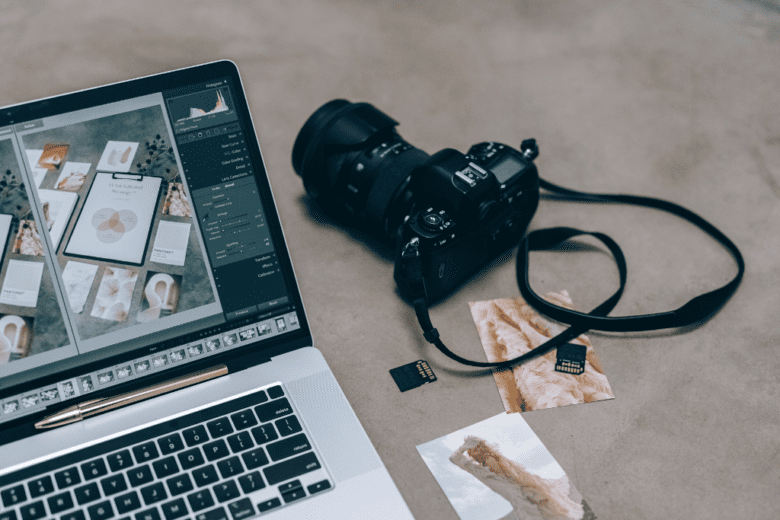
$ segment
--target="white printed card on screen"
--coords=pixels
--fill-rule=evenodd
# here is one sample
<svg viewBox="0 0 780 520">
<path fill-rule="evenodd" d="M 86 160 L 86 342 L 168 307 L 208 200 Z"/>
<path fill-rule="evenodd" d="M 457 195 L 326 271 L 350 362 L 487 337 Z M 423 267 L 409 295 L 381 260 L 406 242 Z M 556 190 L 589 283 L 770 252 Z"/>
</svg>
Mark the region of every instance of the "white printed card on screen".
<svg viewBox="0 0 780 520">
<path fill-rule="evenodd" d="M 189 237 L 191 224 L 160 220 L 151 255 L 150 260 L 154 262 L 180 266 L 184 266 Z"/>
<path fill-rule="evenodd" d="M 96 169 L 100 171 L 123 172 L 128 172 L 132 164 L 139 142 L 134 142 L 108 141 L 100 160 Z"/>
<path fill-rule="evenodd" d="M 75 226 L 64 252 L 66 255 L 79 256 L 140 265 L 143 261 L 150 230 L 158 200 L 162 178 L 156 177 L 128 174 L 97 173 Z"/>
<path fill-rule="evenodd" d="M 40 189 L 38 192 L 43 212 L 55 252 L 58 248 L 66 227 L 70 220 L 74 208 L 78 199 L 78 195 L 74 193 L 44 189 Z"/>
<path fill-rule="evenodd" d="M 41 262 L 34 262 L 11 259 L 9 261 L 0 292 L 0 303 L 26 307 L 36 307 L 39 293 L 44 264 Z"/>
</svg>

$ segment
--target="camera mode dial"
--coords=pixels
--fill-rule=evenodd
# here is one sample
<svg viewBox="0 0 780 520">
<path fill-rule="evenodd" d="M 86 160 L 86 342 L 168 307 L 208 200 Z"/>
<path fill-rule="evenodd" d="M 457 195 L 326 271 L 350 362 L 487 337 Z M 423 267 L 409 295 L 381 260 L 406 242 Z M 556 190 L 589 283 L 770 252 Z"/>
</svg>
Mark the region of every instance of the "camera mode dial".
<svg viewBox="0 0 780 520">
<path fill-rule="evenodd" d="M 433 233 L 439 233 L 444 231 L 453 225 L 446 212 L 442 210 L 437 211 L 432 208 L 429 208 L 420 214 L 418 221 L 420 227 L 426 231 Z"/>
<path fill-rule="evenodd" d="M 472 146 L 467 153 L 475 158 L 480 163 L 484 165 L 498 153 L 504 149 L 505 145 L 493 142 L 484 142 Z"/>
</svg>

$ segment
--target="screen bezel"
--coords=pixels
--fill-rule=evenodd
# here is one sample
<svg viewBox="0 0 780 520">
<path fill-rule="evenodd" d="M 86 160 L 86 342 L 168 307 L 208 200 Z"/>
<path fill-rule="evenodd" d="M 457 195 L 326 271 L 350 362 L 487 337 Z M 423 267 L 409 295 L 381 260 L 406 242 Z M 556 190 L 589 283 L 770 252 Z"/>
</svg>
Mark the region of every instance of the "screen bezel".
<svg viewBox="0 0 780 520">
<path fill-rule="evenodd" d="M 106 389 L 105 393 L 114 394 L 151 384 L 156 379 L 167 379 L 246 355 L 258 362 L 294 349 L 312 345 L 312 339 L 301 296 L 290 258 L 270 184 L 237 66 L 232 61 L 223 60 L 177 70 L 59 95 L 0 108 L 0 128 L 146 95 L 166 92 L 184 87 L 229 77 L 234 91 L 234 104 L 247 144 L 268 226 L 291 302 L 297 312 L 300 328 L 242 347 L 211 356 L 206 359 L 170 369 Z M 10 376 L 11 380 L 23 379 L 0 390 L 0 399 L 48 385 L 104 367 L 113 365 L 155 350 L 153 343 L 128 352 L 112 355 L 108 353 L 96 360 L 87 362 L 76 367 L 57 368 L 72 358 Z M 40 411 L 3 424 L 0 430 L 15 423 L 40 416 Z M 90 393 L 91 398 L 101 397 L 104 391 Z M 43 411 L 49 413 L 63 403 L 58 403 Z"/>
</svg>

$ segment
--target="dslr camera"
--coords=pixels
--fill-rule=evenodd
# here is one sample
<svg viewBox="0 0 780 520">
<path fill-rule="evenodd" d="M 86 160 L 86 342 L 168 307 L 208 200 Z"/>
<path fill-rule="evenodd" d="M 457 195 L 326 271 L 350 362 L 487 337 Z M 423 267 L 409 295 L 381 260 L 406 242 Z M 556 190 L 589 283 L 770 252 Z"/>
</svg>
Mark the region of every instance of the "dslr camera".
<svg viewBox="0 0 780 520">
<path fill-rule="evenodd" d="M 337 99 L 326 103 L 308 118 L 295 140 L 292 156 L 294 170 L 302 179 L 306 190 L 324 211 L 341 223 L 368 233 L 395 247 L 394 276 L 400 295 L 409 301 L 414 293 L 404 259 L 418 255 L 424 289 L 429 304 L 440 300 L 521 239 L 537 207 L 539 199 L 539 175 L 533 160 L 538 156 L 538 147 L 533 139 L 524 140 L 519 150 L 496 142 L 484 142 L 472 146 L 466 154 L 447 148 L 431 155 L 411 145 L 396 132 L 397 122 L 370 104 Z"/>
</svg>

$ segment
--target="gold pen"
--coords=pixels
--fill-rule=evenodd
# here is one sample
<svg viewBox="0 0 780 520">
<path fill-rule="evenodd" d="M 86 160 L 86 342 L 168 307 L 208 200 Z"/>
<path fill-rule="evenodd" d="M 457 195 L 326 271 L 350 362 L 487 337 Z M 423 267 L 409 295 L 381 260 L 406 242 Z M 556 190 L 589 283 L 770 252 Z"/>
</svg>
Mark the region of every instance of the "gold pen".
<svg viewBox="0 0 780 520">
<path fill-rule="evenodd" d="M 35 424 L 35 429 L 48 429 L 80 421 L 84 418 L 164 394 L 227 374 L 228 370 L 224 364 L 210 368 L 141 389 L 116 396 L 88 401 L 69 407 L 43 419 Z"/>
</svg>

